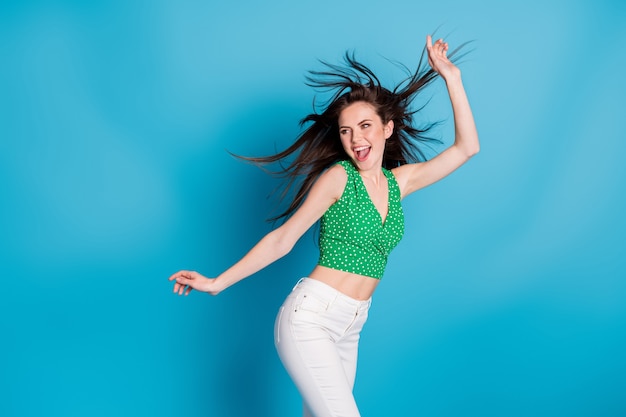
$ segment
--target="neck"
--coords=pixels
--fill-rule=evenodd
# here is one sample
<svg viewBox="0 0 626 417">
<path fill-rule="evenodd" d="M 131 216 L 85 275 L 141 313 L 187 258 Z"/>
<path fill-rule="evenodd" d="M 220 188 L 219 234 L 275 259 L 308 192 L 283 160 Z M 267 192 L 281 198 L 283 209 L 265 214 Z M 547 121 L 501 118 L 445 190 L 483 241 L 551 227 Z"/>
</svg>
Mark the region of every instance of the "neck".
<svg viewBox="0 0 626 417">
<path fill-rule="evenodd" d="M 362 178 L 368 181 L 376 186 L 378 186 L 386 179 L 380 167 L 377 168 L 373 168 L 367 171 L 359 171 Z"/>
</svg>

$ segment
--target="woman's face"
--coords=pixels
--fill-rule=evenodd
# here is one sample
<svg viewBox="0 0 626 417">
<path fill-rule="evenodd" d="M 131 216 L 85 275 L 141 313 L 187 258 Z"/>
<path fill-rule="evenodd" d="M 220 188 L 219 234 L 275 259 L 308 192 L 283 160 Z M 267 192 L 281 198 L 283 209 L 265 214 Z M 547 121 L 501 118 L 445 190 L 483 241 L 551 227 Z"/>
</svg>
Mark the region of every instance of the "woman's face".
<svg viewBox="0 0 626 417">
<path fill-rule="evenodd" d="M 393 131 L 393 121 L 384 124 L 373 106 L 367 102 L 359 101 L 351 104 L 344 109 L 340 114 L 338 119 L 339 133 L 342 145 L 345 151 L 357 167 L 362 171 L 372 169 L 379 169 L 382 165 L 383 158 L 386 140 L 390 137 Z"/>
</svg>

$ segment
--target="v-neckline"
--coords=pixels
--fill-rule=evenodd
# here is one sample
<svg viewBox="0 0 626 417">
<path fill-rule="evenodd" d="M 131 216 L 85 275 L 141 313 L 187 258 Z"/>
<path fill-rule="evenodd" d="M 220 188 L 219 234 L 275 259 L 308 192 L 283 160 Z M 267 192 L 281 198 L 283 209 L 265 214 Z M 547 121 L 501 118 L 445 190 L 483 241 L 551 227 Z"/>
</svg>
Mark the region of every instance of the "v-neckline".
<svg viewBox="0 0 626 417">
<path fill-rule="evenodd" d="M 364 182 L 360 172 L 355 168 L 355 170 L 365 191 L 368 200 L 374 210 L 377 214 L 381 223 L 381 227 L 385 228 L 384 227 L 389 214 L 390 196 L 390 183 L 389 178 L 383 167 L 380 168 L 387 182 L 387 201 L 386 205 L 387 209 L 387 212 L 384 218 L 374 203 Z"/>
</svg>

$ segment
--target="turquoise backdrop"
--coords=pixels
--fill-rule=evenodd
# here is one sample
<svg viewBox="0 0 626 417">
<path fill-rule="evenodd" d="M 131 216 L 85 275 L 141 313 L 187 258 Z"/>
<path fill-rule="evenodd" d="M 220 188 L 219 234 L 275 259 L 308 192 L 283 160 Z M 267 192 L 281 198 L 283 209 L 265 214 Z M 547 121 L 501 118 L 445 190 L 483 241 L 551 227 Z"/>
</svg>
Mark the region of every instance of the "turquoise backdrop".
<svg viewBox="0 0 626 417">
<path fill-rule="evenodd" d="M 0 218 L 2 289 L 0 304 L 0 416 L 159 416 L 275 417 L 300 415 L 300 399 L 274 351 L 272 333 L 275 312 L 297 279 L 310 271 L 317 258 L 314 231 L 305 235 L 290 255 L 215 298 L 195 293 L 184 299 L 173 295 L 166 277 L 182 267 L 216 275 L 246 252 L 272 225 L 264 221 L 275 212 L 275 179 L 227 154 L 264 155 L 286 146 L 299 133 L 298 120 L 310 111 L 314 92 L 303 83 L 307 69 L 321 69 L 318 59 L 336 62 L 347 49 L 376 70 L 387 85 L 399 81 L 402 74 L 385 57 L 415 68 L 427 33 L 437 28 L 453 46 L 472 39 L 472 51 L 461 66 L 482 141 L 482 152 L 452 176 L 406 199 L 407 235 L 392 255 L 363 334 L 355 393 L 364 416 L 513 417 L 626 416 L 626 191 L 625 82 L 626 4 L 622 1 L 515 0 L 506 2 L 445 0 L 335 1 L 37 1 L 4 1 L 0 6 Z M 432 97 L 424 118 L 444 121 L 438 132 L 448 145 L 453 135 L 451 112 L 441 80 L 424 97 Z"/>
</svg>

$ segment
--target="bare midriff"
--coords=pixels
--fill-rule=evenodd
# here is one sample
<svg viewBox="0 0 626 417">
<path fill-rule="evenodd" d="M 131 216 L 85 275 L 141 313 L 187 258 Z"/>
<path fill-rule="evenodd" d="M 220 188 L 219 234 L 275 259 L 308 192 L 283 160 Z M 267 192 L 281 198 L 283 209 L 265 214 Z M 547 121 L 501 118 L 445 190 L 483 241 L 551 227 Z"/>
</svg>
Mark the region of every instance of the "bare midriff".
<svg viewBox="0 0 626 417">
<path fill-rule="evenodd" d="M 372 296 L 380 280 L 375 278 L 365 276 L 317 265 L 308 277 L 325 283 L 342 293 L 354 299 L 361 300 L 367 300 Z"/>
</svg>

